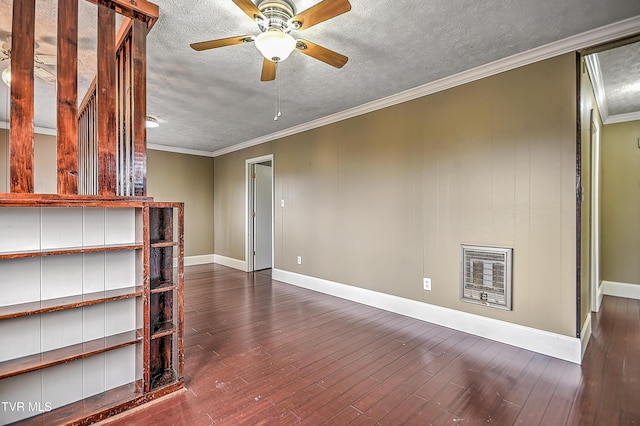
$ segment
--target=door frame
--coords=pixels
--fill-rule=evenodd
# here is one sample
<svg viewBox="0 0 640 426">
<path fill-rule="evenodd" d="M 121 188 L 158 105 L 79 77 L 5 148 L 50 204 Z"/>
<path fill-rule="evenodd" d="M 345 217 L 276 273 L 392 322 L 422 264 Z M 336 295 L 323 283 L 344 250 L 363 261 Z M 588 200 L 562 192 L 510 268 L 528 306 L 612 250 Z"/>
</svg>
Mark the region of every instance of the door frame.
<svg viewBox="0 0 640 426">
<path fill-rule="evenodd" d="M 592 110 L 591 117 L 590 131 L 591 155 L 591 180 L 590 231 L 591 235 L 590 242 L 590 289 L 591 311 L 598 312 L 600 307 L 603 296 L 600 286 L 600 238 L 601 234 L 600 223 L 600 203 L 601 189 L 600 185 L 601 165 L 600 159 L 601 149 L 601 130 Z"/>
<path fill-rule="evenodd" d="M 271 209 L 272 213 L 271 228 L 271 249 L 272 254 L 271 265 L 274 266 L 274 221 L 275 217 L 274 202 L 275 191 L 274 172 L 274 154 L 266 155 L 245 160 L 245 248 L 246 272 L 254 272 L 254 223 L 253 219 L 254 201 L 254 186 L 253 171 L 255 164 L 271 161 Z"/>
</svg>

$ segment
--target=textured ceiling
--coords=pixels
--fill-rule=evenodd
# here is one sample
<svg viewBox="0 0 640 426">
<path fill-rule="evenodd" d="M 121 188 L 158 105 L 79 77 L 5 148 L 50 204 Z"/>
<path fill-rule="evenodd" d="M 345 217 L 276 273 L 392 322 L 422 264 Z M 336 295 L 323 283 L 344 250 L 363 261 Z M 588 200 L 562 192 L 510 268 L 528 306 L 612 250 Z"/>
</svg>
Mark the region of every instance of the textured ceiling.
<svg viewBox="0 0 640 426">
<path fill-rule="evenodd" d="M 604 90 L 606 94 L 606 100 L 609 116 L 640 112 L 640 42 L 639 42 L 614 49 L 597 53 L 598 57 Z"/>
<path fill-rule="evenodd" d="M 276 82 L 260 82 L 262 56 L 251 43 L 198 52 L 189 47 L 189 43 L 227 37 L 258 34 L 258 27 L 230 0 L 155 0 L 160 8 L 160 18 L 148 36 L 148 114 L 158 117 L 161 127 L 147 131 L 147 143 L 212 152 L 306 123 L 519 53 L 609 24 L 640 15 L 640 2 L 624 0 L 486 0 L 479 2 L 456 0 L 425 1 L 421 0 L 351 0 L 352 11 L 300 32 L 292 32 L 296 38 L 304 38 L 348 56 L 350 61 L 341 69 L 336 69 L 312 58 L 295 52 L 279 65 Z M 55 127 L 55 108 L 45 101 L 52 97 L 53 87 L 37 81 L 40 105 L 36 111 L 36 126 Z M 95 25 L 82 25 L 91 20 L 96 11 L 88 7 L 81 19 L 81 45 L 87 49 L 95 45 Z M 0 0 L 0 36 L 10 32 L 10 0 Z M 51 34 L 37 28 L 38 53 L 49 53 Z M 90 77 L 93 58 L 83 52 L 81 67 L 85 80 Z M 282 118 L 273 121 L 276 86 L 280 85 Z M 51 14 L 44 11 L 52 8 L 53 0 L 38 0 L 38 20 Z M 319 0 L 293 0 L 299 13 Z M 0 120 L 6 121 L 7 101 L 0 108 Z M 8 99 L 6 88 L 0 84 L 0 99 Z M 606 60 L 603 56 L 600 60 L 604 73 Z"/>
</svg>

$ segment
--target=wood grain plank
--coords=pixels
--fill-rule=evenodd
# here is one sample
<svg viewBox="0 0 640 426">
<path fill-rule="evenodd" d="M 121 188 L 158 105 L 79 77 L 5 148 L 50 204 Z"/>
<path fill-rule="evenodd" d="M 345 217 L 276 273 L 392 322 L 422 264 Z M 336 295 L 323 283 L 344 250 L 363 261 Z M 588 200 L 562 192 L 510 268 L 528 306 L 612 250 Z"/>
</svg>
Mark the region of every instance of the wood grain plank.
<svg viewBox="0 0 640 426">
<path fill-rule="evenodd" d="M 117 101 L 116 96 L 116 65 L 115 61 L 116 51 L 115 41 L 116 29 L 115 10 L 99 3 L 98 10 L 98 37 L 97 48 L 98 54 L 97 87 L 97 129 L 98 151 L 98 195 L 117 195 L 116 132 Z"/>
<path fill-rule="evenodd" d="M 430 324 L 436 331 L 422 332 L 422 322 L 274 281 L 258 274 L 248 274 L 217 265 L 201 265 L 185 268 L 186 335 L 185 346 L 189 349 L 184 372 L 192 396 L 176 404 L 166 401 L 117 420 L 111 424 L 179 424 L 204 414 L 219 424 L 400 424 L 407 425 L 442 424 L 515 424 L 517 419 L 537 424 L 594 424 L 596 411 L 617 410 L 616 418 L 624 424 L 632 424 L 639 416 L 627 407 L 640 406 L 640 395 L 625 388 L 624 379 L 619 384 L 627 399 L 623 408 L 597 393 L 584 392 L 586 377 L 590 388 L 605 385 L 605 361 L 628 363 L 639 354 L 633 343 L 631 321 L 627 320 L 625 343 L 614 331 L 618 315 L 636 316 L 635 327 L 640 329 L 640 307 L 617 308 L 617 303 L 606 295 L 604 309 L 594 319 L 594 337 L 581 366 Z M 625 351 L 625 357 L 607 356 L 608 351 Z M 359 401 L 363 401 L 367 411 L 357 410 Z M 586 415 L 570 414 L 586 408 Z M 303 362 L 304 357 L 313 357 L 313 362 Z M 630 374 L 627 385 L 634 383 Z M 428 381 L 418 387 L 420 380 Z"/>
<path fill-rule="evenodd" d="M 141 341 L 142 331 L 138 330 L 105 337 L 53 350 L 0 363 L 0 379 L 16 376 L 25 373 L 42 369 L 76 360 L 85 358 L 105 352 L 134 344 Z"/>
<path fill-rule="evenodd" d="M 10 171 L 10 192 L 15 193 L 34 193 L 34 68 L 33 64 L 35 27 L 35 0 L 22 0 L 14 2 L 12 28 L 12 48 L 11 67 L 12 81 L 11 88 L 9 153 L 10 157 L 9 167 Z"/>
<path fill-rule="evenodd" d="M 147 167 L 146 160 L 147 156 L 146 149 L 146 93 L 147 89 L 146 72 L 147 61 L 146 60 L 146 35 L 147 27 L 145 23 L 138 20 L 133 22 L 132 35 L 133 86 L 133 163 L 133 195 L 140 196 L 146 196 L 146 177 Z"/>
<path fill-rule="evenodd" d="M 0 307 L 0 320 L 51 312 L 82 307 L 102 303 L 142 296 L 143 286 L 130 287 L 77 295 L 59 298 L 19 304 Z"/>
<path fill-rule="evenodd" d="M 58 0 L 58 32 L 57 57 L 65 59 L 58 62 L 57 67 L 57 192 L 61 194 L 74 194 L 78 193 L 78 102 L 77 88 L 78 84 L 78 51 L 77 47 L 78 37 L 78 0 Z"/>
</svg>

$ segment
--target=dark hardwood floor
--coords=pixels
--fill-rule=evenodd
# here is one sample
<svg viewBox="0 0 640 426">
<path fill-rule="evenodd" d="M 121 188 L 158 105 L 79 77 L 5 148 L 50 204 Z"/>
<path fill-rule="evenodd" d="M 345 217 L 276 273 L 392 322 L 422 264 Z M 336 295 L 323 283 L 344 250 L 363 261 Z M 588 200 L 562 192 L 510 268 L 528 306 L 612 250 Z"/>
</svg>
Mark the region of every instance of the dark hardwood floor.
<svg viewBox="0 0 640 426">
<path fill-rule="evenodd" d="M 260 424 L 397 425 L 458 424 L 627 425 L 640 423 L 640 301 L 606 296 L 600 313 L 593 317 L 593 335 L 582 366 L 359 304 L 273 281 L 267 272 L 248 274 L 217 265 L 186 267 L 185 302 L 185 371 L 186 391 L 107 421 L 108 425 L 256 425 Z"/>
</svg>

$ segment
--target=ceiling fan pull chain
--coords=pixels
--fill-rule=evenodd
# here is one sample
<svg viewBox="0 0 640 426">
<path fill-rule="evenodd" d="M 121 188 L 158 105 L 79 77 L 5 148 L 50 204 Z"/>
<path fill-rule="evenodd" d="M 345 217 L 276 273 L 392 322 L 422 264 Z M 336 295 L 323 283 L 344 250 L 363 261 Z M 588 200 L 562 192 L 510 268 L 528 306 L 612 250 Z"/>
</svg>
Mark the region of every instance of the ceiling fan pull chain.
<svg viewBox="0 0 640 426">
<path fill-rule="evenodd" d="M 280 76 L 276 83 L 277 85 L 277 117 L 280 117 L 281 115 L 280 106 L 281 108 L 281 84 L 282 76 Z"/>
<path fill-rule="evenodd" d="M 274 121 L 278 121 L 278 114 L 279 110 L 278 103 L 278 80 L 277 78 L 274 82 L 274 110 L 275 112 L 274 117 Z"/>
<path fill-rule="evenodd" d="M 274 121 L 277 121 L 282 114 L 281 115 L 280 106 L 280 80 L 276 78 L 275 83 L 275 110 Z"/>
</svg>

